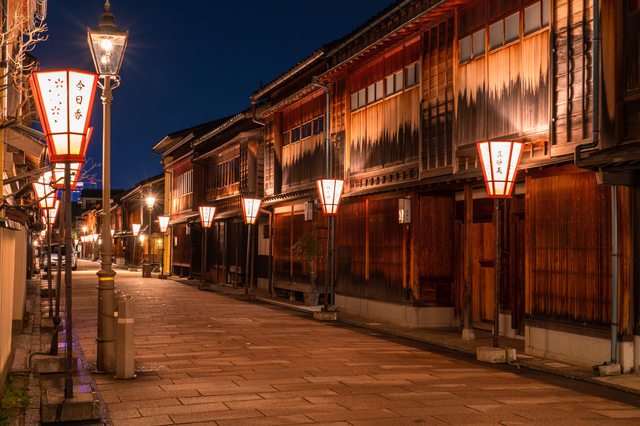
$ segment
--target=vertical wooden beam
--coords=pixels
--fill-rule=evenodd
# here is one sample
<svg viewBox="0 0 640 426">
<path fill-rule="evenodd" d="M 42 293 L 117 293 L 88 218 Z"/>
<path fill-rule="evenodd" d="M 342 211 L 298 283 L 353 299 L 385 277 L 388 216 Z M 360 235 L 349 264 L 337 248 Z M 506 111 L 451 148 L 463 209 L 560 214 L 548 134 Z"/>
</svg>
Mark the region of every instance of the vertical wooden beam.
<svg viewBox="0 0 640 426">
<path fill-rule="evenodd" d="M 369 280 L 370 253 L 369 252 L 370 241 L 369 230 L 369 199 L 366 199 L 365 202 L 365 280 Z"/>
<path fill-rule="evenodd" d="M 465 242 L 466 254 L 464 258 L 465 268 L 464 303 L 464 311 L 463 315 L 464 327 L 462 337 L 463 340 L 475 340 L 474 330 L 473 329 L 472 294 L 473 262 L 473 189 L 471 184 L 467 184 L 464 188 Z"/>
</svg>

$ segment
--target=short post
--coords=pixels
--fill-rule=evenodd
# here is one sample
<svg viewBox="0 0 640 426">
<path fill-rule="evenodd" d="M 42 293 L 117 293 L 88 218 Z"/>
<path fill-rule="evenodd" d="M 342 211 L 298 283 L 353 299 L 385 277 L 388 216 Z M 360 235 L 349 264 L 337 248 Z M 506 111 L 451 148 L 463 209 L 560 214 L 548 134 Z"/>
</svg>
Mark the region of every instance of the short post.
<svg viewBox="0 0 640 426">
<path fill-rule="evenodd" d="M 115 378 L 120 379 L 131 379 L 136 377 L 134 370 L 134 305 L 132 296 L 128 295 L 120 296 L 118 304 L 118 317 L 117 322 L 118 326 L 117 337 L 117 341 L 116 374 Z"/>
</svg>

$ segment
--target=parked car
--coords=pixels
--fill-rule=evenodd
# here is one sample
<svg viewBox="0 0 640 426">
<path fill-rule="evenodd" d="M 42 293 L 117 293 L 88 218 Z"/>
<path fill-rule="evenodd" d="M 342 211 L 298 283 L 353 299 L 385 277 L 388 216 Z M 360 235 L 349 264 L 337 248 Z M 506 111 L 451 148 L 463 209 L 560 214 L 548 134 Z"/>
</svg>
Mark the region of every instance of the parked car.
<svg viewBox="0 0 640 426">
<path fill-rule="evenodd" d="M 57 268 L 58 258 L 58 248 L 59 244 L 52 244 L 50 248 L 51 250 L 51 263 L 52 269 Z M 77 270 L 77 253 L 76 248 L 72 246 L 71 262 L 72 270 Z M 66 245 L 63 244 L 61 247 L 62 255 L 62 267 L 66 266 Z M 48 256 L 45 250 L 44 257 L 44 270 L 48 272 Z"/>
</svg>

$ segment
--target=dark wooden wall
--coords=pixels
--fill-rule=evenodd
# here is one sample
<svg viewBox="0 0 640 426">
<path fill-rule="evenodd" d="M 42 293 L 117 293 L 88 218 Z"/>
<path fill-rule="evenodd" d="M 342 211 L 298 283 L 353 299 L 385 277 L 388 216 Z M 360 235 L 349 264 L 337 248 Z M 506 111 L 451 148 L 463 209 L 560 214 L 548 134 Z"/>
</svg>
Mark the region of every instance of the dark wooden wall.
<svg viewBox="0 0 640 426">
<path fill-rule="evenodd" d="M 315 260 L 314 268 L 316 276 L 316 284 L 320 289 L 324 288 L 326 273 L 326 254 L 327 220 L 319 210 L 314 210 L 314 221 L 305 221 L 301 211 L 281 213 L 275 214 L 274 245 L 274 251 L 275 279 L 284 283 L 291 282 L 305 284 L 310 283 L 310 271 L 308 262 L 294 257 L 291 252 L 291 247 L 307 232 L 315 233 L 323 247 L 324 257 Z"/>
<path fill-rule="evenodd" d="M 419 196 L 419 214 L 413 222 L 414 242 L 414 251 L 418 272 L 417 295 L 420 301 L 430 304 L 435 304 L 445 306 L 452 306 L 453 300 L 454 266 L 455 262 L 454 215 L 455 202 L 452 194 L 439 196 Z"/>
<path fill-rule="evenodd" d="M 593 325 L 608 326 L 611 320 L 611 246 L 611 187 L 595 185 L 595 173 L 586 172 L 536 178 L 528 177 L 526 183 L 527 234 L 526 247 L 526 280 L 528 299 L 527 314 L 534 318 L 544 318 Z M 629 194 L 628 190 L 622 190 L 619 202 L 620 301 L 621 332 L 629 332 L 629 268 L 631 220 Z"/>
<path fill-rule="evenodd" d="M 398 198 L 371 198 L 342 204 L 341 205 L 337 222 L 336 245 L 338 266 L 337 288 L 340 292 L 355 296 L 376 298 L 393 301 L 404 302 L 412 299 L 412 291 L 405 280 L 407 265 L 405 257 L 406 236 L 402 225 L 398 223 Z"/>
</svg>

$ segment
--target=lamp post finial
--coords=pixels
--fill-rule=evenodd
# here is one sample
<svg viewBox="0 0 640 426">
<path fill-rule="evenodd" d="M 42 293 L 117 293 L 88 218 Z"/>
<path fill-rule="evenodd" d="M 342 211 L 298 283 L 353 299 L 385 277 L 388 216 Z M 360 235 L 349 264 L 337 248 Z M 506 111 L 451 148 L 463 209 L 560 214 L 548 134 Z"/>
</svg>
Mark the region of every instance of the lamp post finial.
<svg viewBox="0 0 640 426">
<path fill-rule="evenodd" d="M 104 6 L 106 11 L 110 11 L 111 6 L 109 2 L 109 0 L 106 0 L 105 6 Z"/>
</svg>

